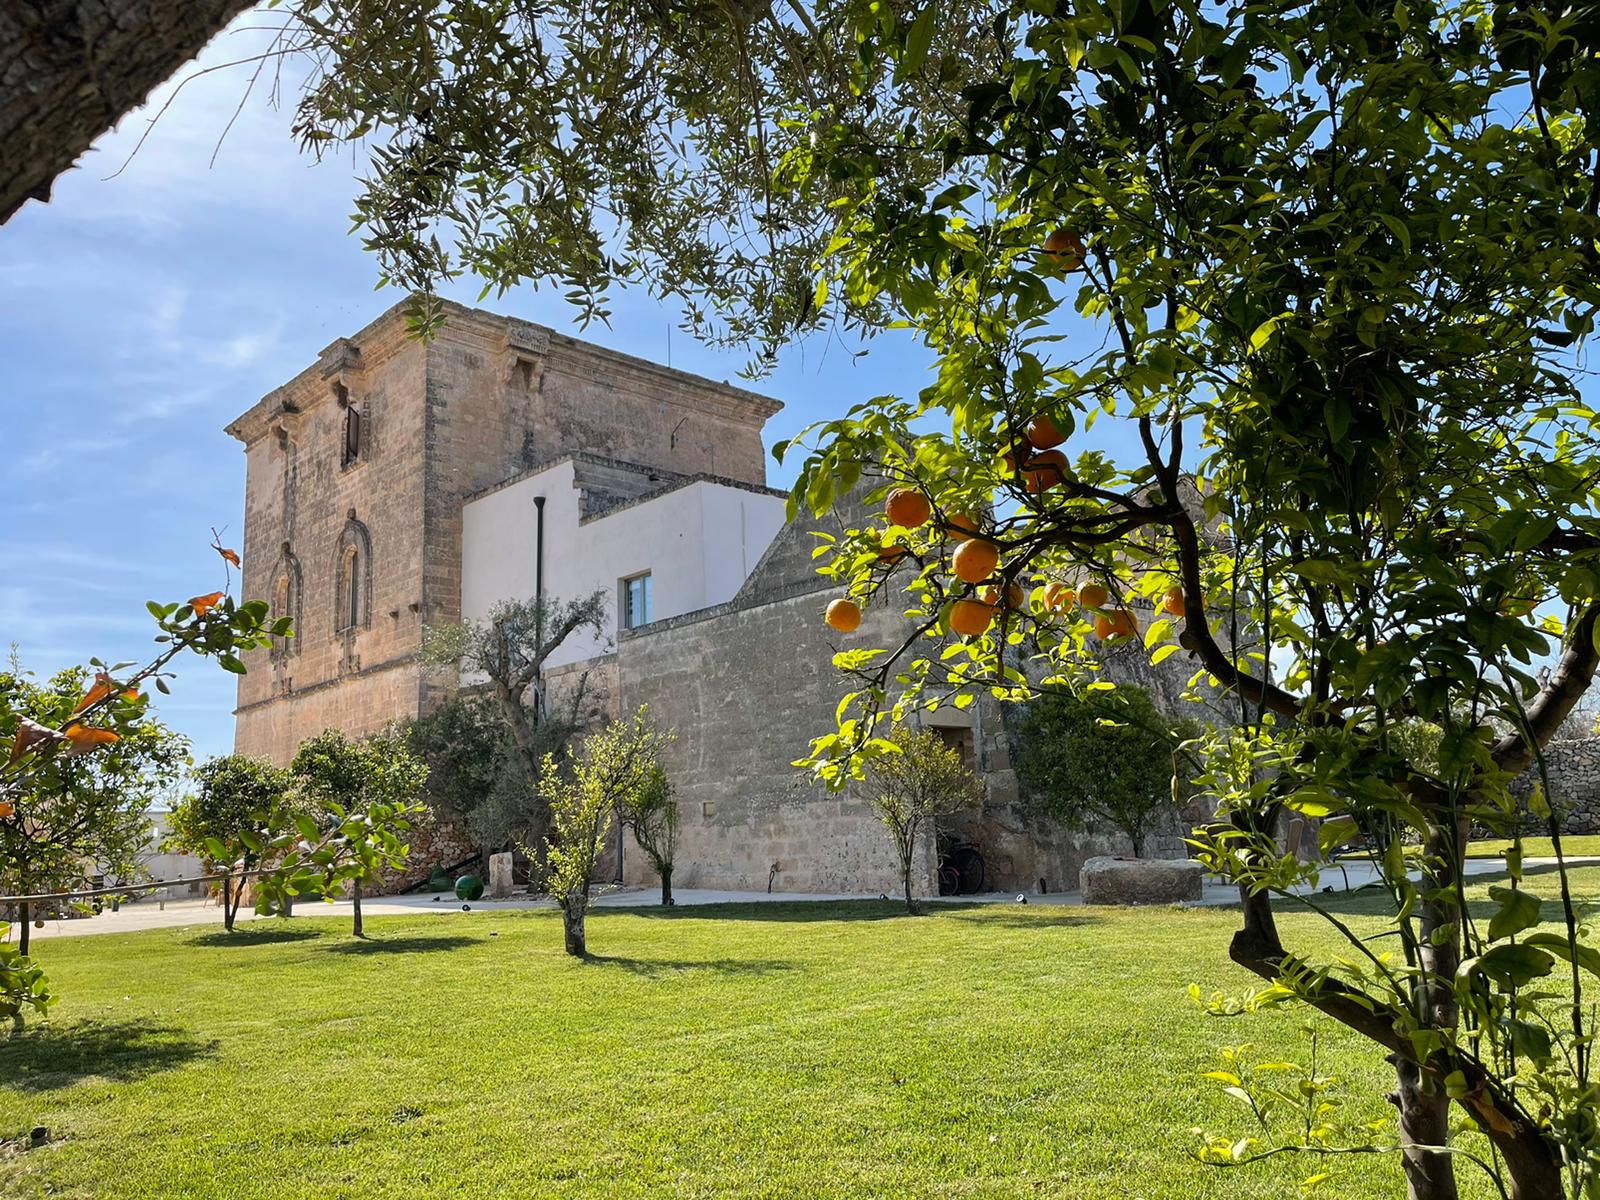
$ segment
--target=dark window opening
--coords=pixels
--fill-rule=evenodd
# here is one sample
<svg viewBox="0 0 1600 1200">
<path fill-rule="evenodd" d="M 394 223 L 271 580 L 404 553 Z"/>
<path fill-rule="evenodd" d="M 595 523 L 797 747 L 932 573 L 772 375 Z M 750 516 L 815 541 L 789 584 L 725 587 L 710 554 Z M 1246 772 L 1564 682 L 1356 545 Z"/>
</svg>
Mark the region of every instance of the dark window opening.
<svg viewBox="0 0 1600 1200">
<path fill-rule="evenodd" d="M 345 408 L 344 434 L 342 450 L 342 465 L 348 467 L 361 459 L 362 447 L 363 424 L 361 412 L 354 404 L 347 404 Z"/>
</svg>

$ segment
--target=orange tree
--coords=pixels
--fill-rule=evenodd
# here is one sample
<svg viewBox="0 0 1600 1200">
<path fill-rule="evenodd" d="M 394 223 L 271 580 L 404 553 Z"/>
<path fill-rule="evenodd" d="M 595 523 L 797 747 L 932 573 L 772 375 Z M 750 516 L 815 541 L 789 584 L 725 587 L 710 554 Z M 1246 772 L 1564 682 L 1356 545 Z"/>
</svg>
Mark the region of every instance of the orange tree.
<svg viewBox="0 0 1600 1200">
<path fill-rule="evenodd" d="M 1514 870 L 1488 922 L 1466 913 L 1461 853 L 1470 821 L 1510 826 L 1509 779 L 1529 767 L 1594 675 L 1599 597 L 1595 414 L 1581 396 L 1575 348 L 1593 327 L 1600 196 L 1594 24 L 1587 11 L 1428 0 L 1370 7 L 1332 0 L 1222 7 L 1191 0 L 792 1 L 780 6 L 673 7 L 633 0 L 540 6 L 497 0 L 399 7 L 305 0 L 291 43 L 323 55 L 299 114 L 306 142 L 374 138 L 373 167 L 356 215 L 389 280 L 421 290 L 420 327 L 439 317 L 426 299 L 435 281 L 470 270 L 492 287 L 559 277 L 584 316 L 602 315 L 609 283 L 632 278 L 682 300 L 698 333 L 755 344 L 764 363 L 790 335 L 833 322 L 867 333 L 898 325 L 923 339 L 938 369 L 916 395 L 876 397 L 777 450 L 800 468 L 792 505 L 820 512 L 863 485 L 886 501 L 885 516 L 821 550 L 853 604 L 891 604 L 909 615 L 905 642 L 840 654 L 856 684 L 811 765 L 838 782 L 881 746 L 875 727 L 943 694 L 1025 699 L 1043 688 L 1093 693 L 1104 646 L 1122 641 L 1177 660 L 1233 709 L 1195 748 L 1197 776 L 1217 801 L 1217 823 L 1201 839 L 1210 864 L 1240 884 L 1244 916 L 1231 953 L 1266 985 L 1250 1003 L 1303 1002 L 1365 1034 L 1395 1062 L 1405 1176 L 1418 1200 L 1455 1196 L 1452 1104 L 1488 1139 L 1487 1165 L 1511 1196 L 1594 1195 L 1600 1146 L 1584 994 L 1600 965 L 1563 883 L 1563 921 L 1548 931 Z M 1283 941 L 1272 899 L 1304 878 L 1273 834 L 1286 810 L 1321 819 L 1331 840 L 1363 831 L 1375 841 L 1392 907 L 1388 940 L 1324 962 Z M 1413 762 L 1394 733 L 1422 721 L 1439 728 L 1438 755 Z"/>
<path fill-rule="evenodd" d="M 214 659 L 229 672 L 244 673 L 240 653 L 292 632 L 287 618 L 271 622 L 266 601 L 236 602 L 227 592 L 227 566 L 222 590 L 177 603 L 147 605 L 156 624 L 157 652 L 146 663 L 89 661 L 89 670 L 67 669 L 42 686 L 19 671 L 0 672 L 0 743 L 10 746 L 0 766 L 0 895 L 69 890 L 94 872 L 128 879 L 150 834 L 145 813 L 154 795 L 173 781 L 188 752 L 185 743 L 150 718 L 148 687 L 168 693 L 174 659 L 189 653 Z M 32 979 L 31 989 L 45 986 L 27 957 L 29 905 L 20 906 L 18 958 L 7 965 L 4 980 Z M 236 553 L 216 545 L 226 564 L 239 565 Z"/>
</svg>

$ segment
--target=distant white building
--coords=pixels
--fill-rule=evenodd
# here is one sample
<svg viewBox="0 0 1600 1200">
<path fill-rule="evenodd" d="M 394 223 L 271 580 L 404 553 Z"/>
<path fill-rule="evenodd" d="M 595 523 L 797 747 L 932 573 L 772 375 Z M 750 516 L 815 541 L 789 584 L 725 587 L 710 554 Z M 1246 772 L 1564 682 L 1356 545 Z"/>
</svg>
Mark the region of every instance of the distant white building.
<svg viewBox="0 0 1600 1200">
<path fill-rule="evenodd" d="M 530 600 L 539 595 L 567 602 L 601 591 L 607 599 L 606 633 L 599 638 L 586 632 L 568 639 L 547 662 L 554 669 L 610 652 L 618 633 L 725 603 L 735 596 L 784 525 L 786 499 L 782 492 L 704 474 L 684 476 L 575 452 L 469 498 L 463 506 L 462 616 L 467 621 L 482 621 L 496 603 L 510 599 Z"/>
</svg>

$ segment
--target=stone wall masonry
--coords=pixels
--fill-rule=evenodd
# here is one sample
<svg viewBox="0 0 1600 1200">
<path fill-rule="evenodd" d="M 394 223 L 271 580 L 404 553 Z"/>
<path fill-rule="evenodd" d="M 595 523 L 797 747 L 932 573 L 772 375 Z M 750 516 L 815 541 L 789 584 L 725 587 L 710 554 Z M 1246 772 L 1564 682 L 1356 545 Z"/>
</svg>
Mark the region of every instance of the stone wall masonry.
<svg viewBox="0 0 1600 1200">
<path fill-rule="evenodd" d="M 1553 741 L 1546 746 L 1543 753 L 1545 770 L 1548 776 L 1547 793 L 1555 810 L 1563 815 L 1563 831 L 1570 834 L 1600 834 L 1600 736 Z M 1514 781 L 1511 789 L 1520 796 L 1526 797 L 1541 778 L 1537 766 Z M 1530 820 L 1529 828 L 1535 832 L 1543 832 L 1543 823 Z"/>
</svg>

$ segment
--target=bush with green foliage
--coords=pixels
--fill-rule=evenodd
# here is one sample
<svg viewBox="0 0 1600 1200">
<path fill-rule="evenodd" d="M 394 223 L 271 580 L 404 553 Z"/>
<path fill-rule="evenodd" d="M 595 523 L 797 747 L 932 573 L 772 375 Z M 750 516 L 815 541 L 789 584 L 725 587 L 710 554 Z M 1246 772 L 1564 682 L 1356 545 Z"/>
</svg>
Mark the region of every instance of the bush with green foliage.
<svg viewBox="0 0 1600 1200">
<path fill-rule="evenodd" d="M 8 1022 L 15 1031 L 22 1027 L 24 1010 L 31 1008 L 42 1017 L 56 1000 L 49 986 L 49 982 L 42 969 L 19 948 L 9 943 L 9 924 L 0 921 L 0 1022 Z"/>
<path fill-rule="evenodd" d="M 1038 810 L 1080 830 L 1099 824 L 1112 826 L 1129 837 L 1135 857 L 1143 857 L 1149 833 L 1177 816 L 1179 795 L 1186 792 L 1194 764 L 1178 750 L 1184 741 L 1201 733 L 1197 722 L 1169 720 L 1155 705 L 1146 689 L 1127 684 L 1076 694 L 1066 691 L 1048 693 L 1026 704 L 1016 730 L 1018 777 Z"/>
</svg>

